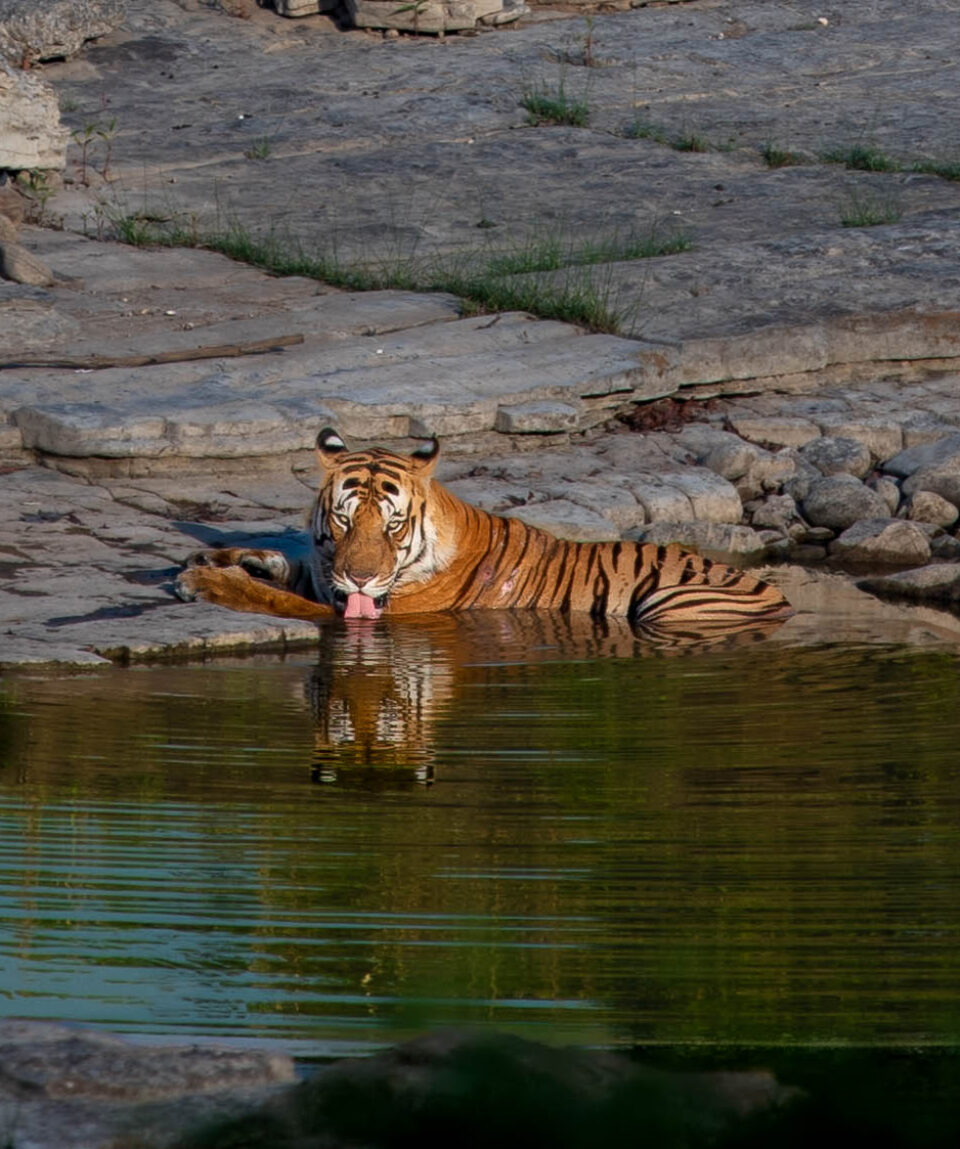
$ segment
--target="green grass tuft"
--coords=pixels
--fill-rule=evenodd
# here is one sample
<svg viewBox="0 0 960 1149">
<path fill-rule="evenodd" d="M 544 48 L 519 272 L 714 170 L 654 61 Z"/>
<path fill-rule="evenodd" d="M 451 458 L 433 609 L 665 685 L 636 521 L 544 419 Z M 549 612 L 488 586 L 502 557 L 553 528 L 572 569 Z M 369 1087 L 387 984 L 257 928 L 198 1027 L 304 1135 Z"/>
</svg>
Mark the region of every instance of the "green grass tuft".
<svg viewBox="0 0 960 1149">
<path fill-rule="evenodd" d="M 585 100 L 575 100 L 568 97 L 562 83 L 552 92 L 542 88 L 525 92 L 521 102 L 528 113 L 528 122 L 533 125 L 548 123 L 583 127 L 588 124 L 590 114 L 588 105 Z"/>
<path fill-rule="evenodd" d="M 592 271 L 598 265 L 678 253 L 690 249 L 690 239 L 681 233 L 631 232 L 624 236 L 618 234 L 578 244 L 564 238 L 535 239 L 512 250 L 477 249 L 447 258 L 346 261 L 329 254 L 309 255 L 293 243 L 270 236 L 260 239 L 238 224 L 207 235 L 172 220 L 142 215 L 117 218 L 111 221 L 119 238 L 134 245 L 192 246 L 205 248 L 278 275 L 310 277 L 345 289 L 359 291 L 387 289 L 448 292 L 461 298 L 465 315 L 505 310 L 525 310 L 537 316 L 580 324 L 592 330 L 613 333 L 621 330 L 628 316 L 617 304 L 617 293 L 608 270 Z"/>
<path fill-rule="evenodd" d="M 821 158 L 827 163 L 839 163 L 851 169 L 875 172 L 896 172 L 901 170 L 900 163 L 877 148 L 861 145 L 856 145 L 847 149 L 837 149 L 824 153 Z"/>
<path fill-rule="evenodd" d="M 855 189 L 849 192 L 845 202 L 841 207 L 841 224 L 845 227 L 867 227 L 891 224 L 899 221 L 902 216 L 902 208 L 892 197 L 879 195 L 866 191 Z"/>
<path fill-rule="evenodd" d="M 804 163 L 803 157 L 796 153 L 779 147 L 768 141 L 761 149 L 761 154 L 768 167 L 776 169 L 788 166 L 793 166 Z"/>
</svg>

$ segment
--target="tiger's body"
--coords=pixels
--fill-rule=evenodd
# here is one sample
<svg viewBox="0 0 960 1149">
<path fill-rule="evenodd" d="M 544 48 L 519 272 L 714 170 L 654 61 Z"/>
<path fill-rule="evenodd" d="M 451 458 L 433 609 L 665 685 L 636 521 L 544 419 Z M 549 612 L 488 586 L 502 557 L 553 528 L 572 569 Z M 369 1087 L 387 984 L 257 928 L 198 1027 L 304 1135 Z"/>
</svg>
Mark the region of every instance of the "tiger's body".
<svg viewBox="0 0 960 1149">
<path fill-rule="evenodd" d="M 488 608 L 534 608 L 624 617 L 641 624 L 666 622 L 707 626 L 783 618 L 793 612 L 777 588 L 749 574 L 679 548 L 623 541 L 582 543 L 559 540 L 544 530 L 467 505 L 432 478 L 438 444 L 407 457 L 382 448 L 349 452 L 337 434 L 329 429 L 320 433 L 317 453 L 324 478 L 309 518 L 314 546 L 307 564 L 293 564 L 278 552 L 229 548 L 196 554 L 177 582 L 182 598 L 201 598 L 235 609 L 309 620 L 343 614 L 346 618 Z"/>
</svg>

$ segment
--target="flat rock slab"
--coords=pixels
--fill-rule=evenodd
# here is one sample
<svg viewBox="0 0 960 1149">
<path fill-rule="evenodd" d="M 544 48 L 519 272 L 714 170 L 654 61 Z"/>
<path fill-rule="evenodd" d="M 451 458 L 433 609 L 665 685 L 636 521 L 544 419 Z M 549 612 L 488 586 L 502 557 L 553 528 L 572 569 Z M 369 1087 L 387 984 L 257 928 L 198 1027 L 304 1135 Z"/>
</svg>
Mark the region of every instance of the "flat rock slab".
<svg viewBox="0 0 960 1149">
<path fill-rule="evenodd" d="M 957 12 L 948 0 L 850 6 L 823 25 L 814 0 L 747 2 L 732 15 L 724 5 L 669 5 L 579 19 L 521 22 L 509 31 L 467 37 L 382 39 L 361 32 L 339 33 L 323 18 L 295 23 L 255 10 L 246 21 L 230 20 L 199 3 L 163 6 L 130 0 L 124 29 L 46 73 L 76 108 L 66 116 L 71 128 L 101 117 L 100 94 L 108 87 L 119 130 L 110 160 L 109 212 L 164 219 L 201 233 L 236 223 L 277 243 L 347 265 L 400 274 L 440 265 L 482 267 L 494 257 L 558 249 L 573 285 L 591 283 L 621 318 L 623 332 L 682 349 L 692 340 L 715 339 L 678 366 L 686 381 L 778 375 L 840 363 L 956 355 L 960 182 L 913 169 L 915 164 L 950 172 L 960 120 L 957 61 L 949 50 Z M 48 207 L 74 228 L 108 227 L 98 175 L 106 158 L 99 143 L 74 181 Z M 650 261 L 616 253 L 650 234 L 687 236 L 691 251 Z M 531 122 L 531 96 L 586 108 L 583 126 Z M 857 147 L 898 170 L 863 172 L 826 159 Z M 600 268 L 585 267 L 577 253 L 587 243 L 611 246 Z M 891 223 L 869 227 L 843 226 L 880 205 Z M 771 143 L 800 163 L 771 168 L 763 156 Z M 939 329 L 930 319 L 950 313 Z"/>
</svg>

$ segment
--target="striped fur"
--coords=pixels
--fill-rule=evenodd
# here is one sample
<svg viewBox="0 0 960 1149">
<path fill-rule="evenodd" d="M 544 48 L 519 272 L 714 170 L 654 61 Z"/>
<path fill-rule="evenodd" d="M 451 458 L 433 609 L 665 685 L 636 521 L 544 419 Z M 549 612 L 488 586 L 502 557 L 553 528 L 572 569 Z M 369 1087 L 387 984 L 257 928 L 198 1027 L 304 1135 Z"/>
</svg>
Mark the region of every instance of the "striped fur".
<svg viewBox="0 0 960 1149">
<path fill-rule="evenodd" d="M 212 586 L 189 587 L 195 594 L 242 610 L 264 609 L 301 618 L 330 613 L 356 591 L 370 597 L 391 614 L 490 608 L 534 608 L 587 613 L 595 618 L 620 615 L 641 626 L 695 624 L 698 628 L 788 617 L 791 608 L 776 588 L 748 573 L 673 546 L 621 542 L 580 543 L 562 540 L 518 520 L 494 515 L 463 502 L 432 478 L 437 452 L 437 443 L 409 457 L 379 448 L 350 453 L 334 431 L 325 430 L 317 441 L 323 481 L 310 516 L 313 545 L 308 577 L 289 567 L 285 578 L 270 577 L 289 599 L 269 606 L 254 590 L 258 605 L 244 604 L 243 595 L 206 593 Z M 254 573 L 263 573 L 231 552 L 230 563 L 212 554 L 202 558 L 205 567 L 245 566 Z M 311 585 L 312 615 L 302 594 L 305 584 Z M 264 570 L 271 565 L 257 552 Z"/>
</svg>

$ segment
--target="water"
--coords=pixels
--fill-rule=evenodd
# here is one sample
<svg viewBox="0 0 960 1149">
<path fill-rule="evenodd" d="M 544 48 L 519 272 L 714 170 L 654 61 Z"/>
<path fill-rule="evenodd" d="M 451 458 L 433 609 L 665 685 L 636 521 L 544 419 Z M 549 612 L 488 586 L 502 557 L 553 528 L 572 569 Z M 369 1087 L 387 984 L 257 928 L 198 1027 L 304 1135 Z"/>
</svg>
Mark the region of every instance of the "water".
<svg viewBox="0 0 960 1149">
<path fill-rule="evenodd" d="M 604 635 L 536 615 L 493 614 L 328 628 L 319 653 L 64 676 L 12 675 L 0 681 L 0 1010 L 6 1015 L 74 1020 L 150 1038 L 200 1037 L 280 1044 L 306 1057 L 361 1052 L 441 1023 L 487 1023 L 535 1038 L 612 1046 L 705 1043 L 938 1047 L 960 1040 L 960 668 L 955 650 L 884 645 L 793 645 L 779 637 L 694 648 L 647 643 L 616 627 Z"/>
</svg>

